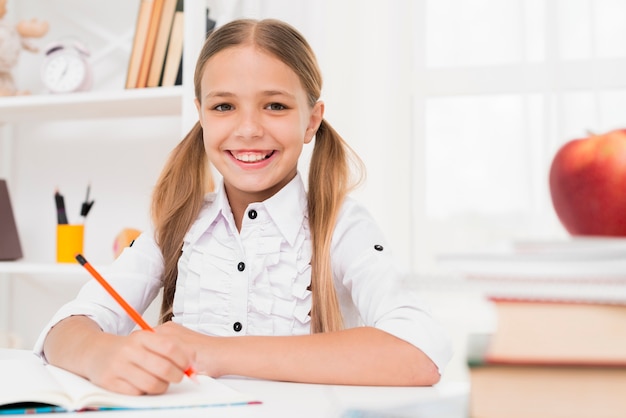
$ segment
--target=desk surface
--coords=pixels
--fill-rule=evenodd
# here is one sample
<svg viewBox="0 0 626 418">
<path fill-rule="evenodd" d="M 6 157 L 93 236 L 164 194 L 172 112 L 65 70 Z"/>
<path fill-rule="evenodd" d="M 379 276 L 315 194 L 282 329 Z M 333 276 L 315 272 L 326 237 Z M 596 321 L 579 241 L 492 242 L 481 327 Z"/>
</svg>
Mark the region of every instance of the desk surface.
<svg viewBox="0 0 626 418">
<path fill-rule="evenodd" d="M 284 417 L 315 418 L 360 418 L 417 417 L 462 418 L 466 416 L 468 392 L 467 382 L 444 382 L 432 387 L 367 387 L 305 384 L 228 377 L 218 379 L 223 383 L 241 392 L 253 394 L 264 403 L 257 405 L 208 408 L 189 408 L 176 410 L 175 417 L 204 417 L 217 416 L 226 418 L 233 417 L 265 417 L 280 418 Z M 117 418 L 138 417 L 169 417 L 174 416 L 171 410 L 118 411 L 89 413 L 88 416 L 113 416 Z M 33 355 L 29 350 L 0 349 L 0 358 L 19 358 Z M 64 416 L 72 416 L 77 414 L 64 414 Z"/>
</svg>

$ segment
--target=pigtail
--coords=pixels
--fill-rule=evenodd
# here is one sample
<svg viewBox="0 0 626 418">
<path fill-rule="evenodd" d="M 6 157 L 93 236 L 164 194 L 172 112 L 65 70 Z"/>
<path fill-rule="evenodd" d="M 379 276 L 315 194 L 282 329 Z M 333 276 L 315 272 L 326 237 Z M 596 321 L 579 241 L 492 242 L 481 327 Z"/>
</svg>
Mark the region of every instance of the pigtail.
<svg viewBox="0 0 626 418">
<path fill-rule="evenodd" d="M 163 296 L 161 308 L 160 322 L 165 322 L 170 320 L 172 316 L 172 308 L 177 276 L 177 264 L 180 256 L 184 236 L 197 217 L 202 206 L 205 193 L 213 189 L 214 185 L 203 143 L 202 126 L 197 122 L 187 135 L 172 152 L 157 182 L 152 199 L 152 216 L 155 229 L 155 239 L 161 250 L 164 261 L 164 272 L 162 277 L 163 287 Z"/>
<path fill-rule="evenodd" d="M 312 298 L 311 333 L 335 331 L 343 329 L 343 322 L 334 284 L 330 257 L 333 232 L 341 206 L 348 192 L 361 182 L 364 171 L 361 161 L 342 138 L 326 121 L 323 120 L 316 134 L 315 145 L 310 162 L 308 200 L 309 223 L 312 239 L 313 252 L 311 262 L 312 267 L 311 284 Z M 351 162 L 357 165 L 358 181 L 351 183 Z"/>
</svg>

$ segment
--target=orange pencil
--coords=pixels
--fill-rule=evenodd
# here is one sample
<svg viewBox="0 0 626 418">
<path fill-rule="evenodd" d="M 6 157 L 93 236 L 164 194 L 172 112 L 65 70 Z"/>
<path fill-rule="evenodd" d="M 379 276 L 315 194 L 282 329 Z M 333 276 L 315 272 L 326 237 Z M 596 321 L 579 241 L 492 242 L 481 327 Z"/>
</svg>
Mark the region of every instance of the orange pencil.
<svg viewBox="0 0 626 418">
<path fill-rule="evenodd" d="M 154 332 L 154 330 L 141 316 L 138 312 L 121 297 L 117 292 L 90 264 L 81 254 L 77 254 L 75 257 L 78 262 L 95 278 L 136 323 L 138 325 L 144 330 Z M 196 371 L 190 366 L 185 372 L 186 375 L 194 380 L 195 380 Z"/>
</svg>

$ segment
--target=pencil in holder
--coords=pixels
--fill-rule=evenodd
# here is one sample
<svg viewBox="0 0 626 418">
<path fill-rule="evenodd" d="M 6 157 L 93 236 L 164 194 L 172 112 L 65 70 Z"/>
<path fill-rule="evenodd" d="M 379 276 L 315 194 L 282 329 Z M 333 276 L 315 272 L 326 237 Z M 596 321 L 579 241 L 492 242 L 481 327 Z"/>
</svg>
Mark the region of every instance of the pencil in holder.
<svg viewBox="0 0 626 418">
<path fill-rule="evenodd" d="M 57 263 L 75 263 L 77 262 L 75 258 L 76 254 L 83 252 L 84 234 L 84 224 L 57 224 Z"/>
</svg>

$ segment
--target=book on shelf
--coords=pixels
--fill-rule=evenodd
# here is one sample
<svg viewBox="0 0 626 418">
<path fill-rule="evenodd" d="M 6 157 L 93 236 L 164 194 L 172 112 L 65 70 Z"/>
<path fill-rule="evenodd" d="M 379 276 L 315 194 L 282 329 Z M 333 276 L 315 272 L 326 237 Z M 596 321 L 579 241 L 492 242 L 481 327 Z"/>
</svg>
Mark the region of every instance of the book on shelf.
<svg viewBox="0 0 626 418">
<path fill-rule="evenodd" d="M 105 390 L 79 376 L 62 369 L 50 365 L 46 365 L 33 355 L 33 359 L 8 359 L 0 360 L 0 385 L 3 389 L 0 393 L 0 415 L 4 415 L 95 410 L 139 409 L 151 409 L 237 405 L 255 404 L 260 403 L 257 399 L 239 392 L 213 378 L 206 376 L 198 376 L 198 382 L 194 382 L 187 378 L 176 384 L 171 384 L 167 391 L 162 395 L 138 396 L 125 395 Z"/>
<path fill-rule="evenodd" d="M 151 15 L 142 58 L 136 85 L 137 88 L 143 88 L 147 86 L 147 81 L 156 42 L 158 29 L 160 25 L 161 15 L 163 10 L 164 0 L 154 0 L 154 4 Z"/>
<path fill-rule="evenodd" d="M 162 10 L 151 62 L 146 83 L 146 87 L 155 87 L 159 86 L 164 65 L 167 46 L 170 35 L 174 14 L 176 10 L 176 6 L 177 0 L 164 0 L 163 6 Z"/>
<path fill-rule="evenodd" d="M 155 0 L 140 0 L 138 13 L 136 21 L 135 30 L 128 67 L 125 87 L 128 89 L 136 87 L 139 75 L 141 63 L 143 57 L 151 18 Z"/>
<path fill-rule="evenodd" d="M 161 86 L 166 86 L 181 85 L 183 76 L 183 37 L 183 26 L 184 18 L 183 1 L 179 0 L 176 8 L 179 13 L 177 21 L 173 21 L 169 42 L 166 53 L 166 59 L 162 73 Z M 205 37 L 209 35 L 214 29 L 217 22 L 209 17 L 209 8 L 206 9 Z"/>
<path fill-rule="evenodd" d="M 529 362 L 501 361 L 489 358 L 490 335 L 470 335 L 467 351 L 467 361 L 470 381 L 469 416 L 485 418 L 521 418 L 534 417 L 553 418 L 562 417 L 575 418 L 592 417 L 596 418 L 621 417 L 626 409 L 626 398 L 623 393 L 626 386 L 626 363 L 602 366 L 579 363 L 573 364 L 551 363 L 547 361 L 537 363 Z"/>
<path fill-rule="evenodd" d="M 177 71 L 175 82 L 174 84 L 177 85 L 182 85 L 183 71 L 183 60 L 182 57 Z"/>
<path fill-rule="evenodd" d="M 182 66 L 183 47 L 184 35 L 184 0 L 177 0 L 175 11 L 172 22 L 170 34 L 165 57 L 160 85 L 164 87 L 168 87 L 176 85 L 177 74 Z"/>
</svg>

